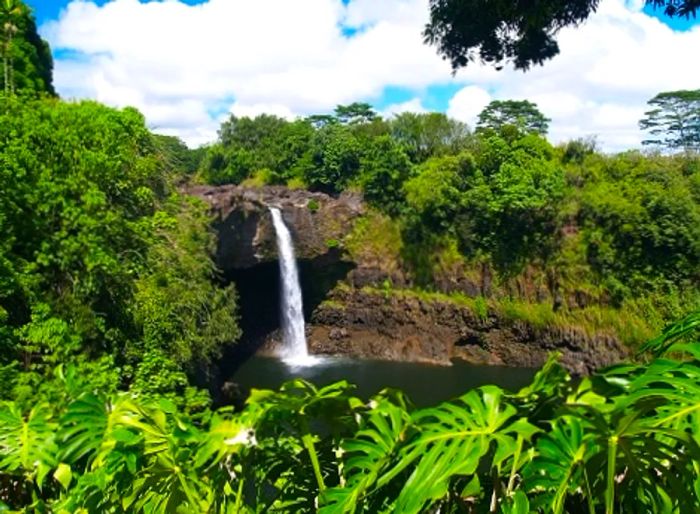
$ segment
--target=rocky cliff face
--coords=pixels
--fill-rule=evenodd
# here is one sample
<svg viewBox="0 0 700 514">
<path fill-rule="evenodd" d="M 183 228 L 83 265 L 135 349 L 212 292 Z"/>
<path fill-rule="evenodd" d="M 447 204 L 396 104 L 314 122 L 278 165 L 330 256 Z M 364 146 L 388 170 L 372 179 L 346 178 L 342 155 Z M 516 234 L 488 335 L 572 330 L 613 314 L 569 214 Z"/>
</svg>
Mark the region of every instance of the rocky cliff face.
<svg viewBox="0 0 700 514">
<path fill-rule="evenodd" d="M 452 359 L 460 359 L 474 364 L 540 367 L 546 360 L 550 352 L 557 351 L 562 354 L 561 363 L 574 374 L 584 375 L 600 367 L 620 361 L 627 353 L 614 337 L 606 334 L 587 334 L 579 329 L 552 326 L 538 328 L 521 321 L 509 320 L 492 312 L 479 316 L 469 307 L 446 301 L 424 299 L 408 294 L 342 287 L 335 290 L 328 299 L 314 311 L 308 333 L 309 346 L 314 353 L 349 355 L 359 357 L 415 361 L 448 365 Z"/>
<path fill-rule="evenodd" d="M 279 186 L 271 186 L 260 188 L 247 188 L 239 186 L 228 185 L 224 186 L 197 186 L 187 189 L 189 193 L 209 203 L 215 216 L 214 226 L 219 235 L 216 259 L 219 266 L 224 272 L 249 268 L 263 263 L 275 261 L 277 256 L 274 228 L 269 210 L 270 206 L 279 207 L 294 240 L 298 259 L 314 259 L 327 254 L 335 248 L 337 244 L 351 229 L 353 220 L 363 213 L 364 206 L 359 195 L 346 194 L 336 199 L 321 193 L 313 193 L 302 190 L 292 190 Z"/>
<path fill-rule="evenodd" d="M 369 256 L 357 255 L 354 261 L 342 250 L 342 242 L 351 231 L 354 223 L 365 211 L 361 198 L 355 194 L 333 198 L 323 194 L 277 187 L 247 188 L 236 186 L 198 186 L 190 189 L 190 193 L 208 202 L 215 216 L 214 224 L 219 236 L 216 259 L 225 276 L 236 282 L 241 298 L 241 313 L 247 348 L 272 351 L 279 342 L 278 295 L 275 234 L 269 210 L 270 205 L 280 208 L 294 240 L 301 270 L 309 346 L 313 353 L 338 354 L 367 358 L 425 362 L 449 366 L 452 359 L 461 359 L 472 363 L 529 367 L 541 366 L 551 351 L 561 352 L 563 365 L 576 374 L 586 374 L 597 368 L 625 358 L 626 350 L 613 336 L 603 333 L 592 334 L 570 327 L 536 327 L 522 321 L 510 320 L 491 312 L 479 316 L 468 306 L 445 300 L 426 299 L 401 289 L 412 285 L 396 265 L 387 266 Z M 436 285 L 444 292 L 457 291 L 468 296 L 489 296 L 491 279 L 487 269 L 477 281 L 457 272 Z M 377 290 L 386 282 L 392 283 L 391 291 Z"/>
</svg>

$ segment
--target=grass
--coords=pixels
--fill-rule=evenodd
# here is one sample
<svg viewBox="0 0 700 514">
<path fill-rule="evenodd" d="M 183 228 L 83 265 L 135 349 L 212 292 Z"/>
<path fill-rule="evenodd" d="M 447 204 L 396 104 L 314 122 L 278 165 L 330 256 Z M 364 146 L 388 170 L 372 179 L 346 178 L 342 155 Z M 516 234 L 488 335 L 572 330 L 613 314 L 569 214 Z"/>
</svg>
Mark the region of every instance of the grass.
<svg viewBox="0 0 700 514">
<path fill-rule="evenodd" d="M 341 302 L 329 299 L 325 299 L 319 306 L 319 308 L 322 308 L 338 310 L 345 310 L 346 306 Z"/>
<path fill-rule="evenodd" d="M 366 214 L 355 221 L 352 231 L 345 237 L 344 246 L 352 258 L 356 262 L 374 266 L 391 271 L 397 269 L 401 266 L 401 253 L 403 246 L 400 227 L 398 222 L 380 213 L 371 210 Z"/>
</svg>

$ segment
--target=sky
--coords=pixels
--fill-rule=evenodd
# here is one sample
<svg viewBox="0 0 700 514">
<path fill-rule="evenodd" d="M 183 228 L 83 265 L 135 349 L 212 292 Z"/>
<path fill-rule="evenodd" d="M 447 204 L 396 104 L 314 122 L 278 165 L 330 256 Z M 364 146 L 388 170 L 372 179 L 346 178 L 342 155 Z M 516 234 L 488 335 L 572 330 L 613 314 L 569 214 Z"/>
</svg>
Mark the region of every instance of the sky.
<svg viewBox="0 0 700 514">
<path fill-rule="evenodd" d="M 337 105 L 366 100 L 385 116 L 405 111 L 442 111 L 473 126 L 477 115 L 490 100 L 525 99 L 535 102 L 551 121 L 549 137 L 555 143 L 574 138 L 595 136 L 601 148 L 612 152 L 639 147 L 644 134 L 637 127 L 651 97 L 662 91 L 700 88 L 700 67 L 696 65 L 700 41 L 700 20 L 670 20 L 637 0 L 603 0 L 597 12 L 578 28 L 566 28 L 559 33 L 560 56 L 525 73 L 507 67 L 501 71 L 474 63 L 454 74 L 432 47 L 423 44 L 421 33 L 428 18 L 428 0 L 168 0 L 147 2 L 135 0 L 27 0 L 34 10 L 41 35 L 50 42 L 55 58 L 55 86 L 63 98 L 90 98 L 118 107 L 133 105 L 143 112 L 152 131 L 182 137 L 191 147 L 214 141 L 219 124 L 231 114 L 252 116 L 264 112 L 291 118 L 330 111 Z"/>
</svg>

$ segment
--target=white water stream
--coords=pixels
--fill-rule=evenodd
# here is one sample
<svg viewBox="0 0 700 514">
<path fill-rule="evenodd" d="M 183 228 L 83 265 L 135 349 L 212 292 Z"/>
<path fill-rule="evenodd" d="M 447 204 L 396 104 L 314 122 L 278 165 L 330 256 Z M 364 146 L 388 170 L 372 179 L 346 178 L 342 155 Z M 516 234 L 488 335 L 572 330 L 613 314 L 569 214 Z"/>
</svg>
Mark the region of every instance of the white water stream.
<svg viewBox="0 0 700 514">
<path fill-rule="evenodd" d="M 318 360 L 309 355 L 305 335 L 305 324 L 303 314 L 303 304 L 293 243 L 290 233 L 283 220 L 281 212 L 277 207 L 269 207 L 272 217 L 275 230 L 278 250 L 281 288 L 281 321 L 283 336 L 283 348 L 281 356 L 283 360 L 289 364 L 299 366 L 312 365 Z"/>
</svg>

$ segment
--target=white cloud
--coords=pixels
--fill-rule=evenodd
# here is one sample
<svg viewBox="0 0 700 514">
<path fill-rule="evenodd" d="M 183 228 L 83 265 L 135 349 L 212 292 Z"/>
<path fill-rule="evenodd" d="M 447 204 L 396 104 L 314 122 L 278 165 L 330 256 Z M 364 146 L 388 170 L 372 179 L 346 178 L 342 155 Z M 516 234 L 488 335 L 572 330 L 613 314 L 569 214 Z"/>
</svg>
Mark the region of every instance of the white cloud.
<svg viewBox="0 0 700 514">
<path fill-rule="evenodd" d="M 412 0 L 352 0 L 347 7 L 346 14 L 342 22 L 348 26 L 361 28 L 381 22 L 403 23 L 424 25 L 427 20 L 427 16 L 429 11 L 429 4 L 428 0 L 422 0 L 418 1 Z"/>
<path fill-rule="evenodd" d="M 467 86 L 456 93 L 450 101 L 447 113 L 449 116 L 467 123 L 473 128 L 476 124 L 477 116 L 488 104 L 492 99 L 490 94 L 485 90 L 478 86 Z"/>
<path fill-rule="evenodd" d="M 388 106 L 381 112 L 382 116 L 388 118 L 392 116 L 406 112 L 417 113 L 425 113 L 429 111 L 424 107 L 420 98 L 413 98 L 413 99 L 400 103 L 392 104 Z"/>
<path fill-rule="evenodd" d="M 257 0 L 253 2 L 214 0 L 195 6 L 189 6 L 174 0 L 141 4 L 138 0 L 114 0 L 100 7 L 89 1 L 72 0 L 57 21 L 46 24 L 41 30 L 55 49 L 69 49 L 81 53 L 80 61 L 56 59 L 56 86 L 64 96 L 94 98 L 115 106 L 133 105 L 142 110 L 150 123 L 172 133 L 180 130 L 190 143 L 199 143 L 203 134 L 215 134 L 220 115 L 207 114 L 225 98 L 230 100 L 229 110 L 238 114 L 257 114 L 265 109 L 286 117 L 330 110 L 338 104 L 379 96 L 387 85 L 421 89 L 449 74 L 449 67 L 422 43 L 421 29 L 428 17 L 427 0 L 389 0 L 385 3 L 356 0 L 346 8 L 340 0 Z M 365 27 L 352 38 L 344 37 L 341 25 L 349 23 Z M 184 127 L 184 121 L 197 123 L 196 127 Z"/>
<path fill-rule="evenodd" d="M 460 79 L 489 90 L 498 99 L 528 99 L 537 103 L 544 114 L 551 118 L 550 136 L 555 141 L 596 134 L 603 148 L 613 151 L 639 146 L 644 135 L 636 125 L 646 109 L 646 101 L 659 92 L 678 89 L 695 89 L 700 87 L 700 68 L 694 65 L 700 45 L 700 25 L 687 32 L 676 32 L 658 20 L 639 12 L 640 5 L 628 4 L 623 0 L 603 0 L 597 13 L 581 26 L 562 30 L 558 38 L 561 53 L 542 67 L 536 67 L 525 73 L 509 69 L 499 72 L 480 66 L 471 66 L 457 74 Z"/>
<path fill-rule="evenodd" d="M 427 87 L 433 84 L 453 82 L 464 86 L 449 102 L 448 114 L 471 123 L 489 99 L 526 98 L 536 102 L 552 120 L 551 135 L 554 140 L 599 133 L 602 146 L 610 150 L 638 144 L 642 137 L 636 125 L 648 99 L 662 90 L 700 87 L 700 67 L 694 66 L 700 46 L 700 27 L 681 34 L 639 11 L 640 6 L 620 0 L 603 0 L 598 13 L 579 28 L 562 30 L 559 39 L 561 55 L 526 74 L 509 69 L 498 72 L 491 68 L 472 64 L 451 80 L 449 65 L 423 43 L 421 33 L 428 16 L 428 0 L 352 0 L 346 7 L 341 0 L 214 0 L 192 7 L 173 0 L 143 3 L 136 0 L 113 0 L 100 7 L 87 0 L 72 0 L 59 19 L 41 28 L 54 49 L 71 49 L 80 59 L 57 58 L 55 83 L 63 96 L 93 98 L 116 106 L 133 105 L 143 111 L 152 127 L 198 144 L 214 137 L 223 112 L 252 115 L 265 111 L 287 117 L 331 110 L 337 104 L 380 97 L 386 86 L 402 87 L 416 92 L 413 100 L 385 108 L 386 113 L 422 109 Z M 353 37 L 343 36 L 343 26 L 360 29 Z"/>
<path fill-rule="evenodd" d="M 267 114 L 274 115 L 291 120 L 295 117 L 294 113 L 285 105 L 281 104 L 259 104 L 245 105 L 235 101 L 231 107 L 230 112 L 239 117 L 254 117 L 261 114 Z"/>
</svg>

